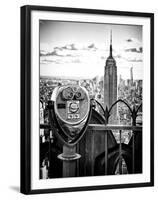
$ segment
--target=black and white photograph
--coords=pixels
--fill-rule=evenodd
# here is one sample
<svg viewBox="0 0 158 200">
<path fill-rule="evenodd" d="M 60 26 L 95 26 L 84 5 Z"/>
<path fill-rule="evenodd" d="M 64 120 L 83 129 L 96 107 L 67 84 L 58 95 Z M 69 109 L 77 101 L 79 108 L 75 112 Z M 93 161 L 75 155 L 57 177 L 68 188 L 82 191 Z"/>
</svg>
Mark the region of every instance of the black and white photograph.
<svg viewBox="0 0 158 200">
<path fill-rule="evenodd" d="M 29 128 L 25 134 L 26 138 L 22 139 L 24 145 L 22 151 L 28 150 L 26 162 L 21 162 L 26 171 L 23 176 L 27 182 L 30 193 L 70 191 L 116 188 L 121 187 L 153 186 L 153 108 L 152 104 L 153 96 L 153 65 L 152 14 L 144 13 L 113 12 L 109 11 L 41 7 L 26 7 L 22 8 L 27 12 L 28 8 L 30 16 L 30 23 L 26 29 L 29 33 L 30 45 L 25 56 L 24 62 L 28 72 L 26 79 L 27 87 L 31 98 L 26 100 L 29 110 L 25 110 L 28 119 L 27 124 Z"/>
<path fill-rule="evenodd" d="M 50 128 L 46 128 L 40 129 L 40 179 L 67 177 L 132 174 L 142 173 L 142 130 L 143 122 L 142 118 L 143 114 L 142 106 L 143 78 L 143 55 L 142 26 L 134 25 L 103 24 L 95 23 L 86 23 L 44 20 L 40 20 L 39 32 L 40 36 L 40 124 L 49 124 Z M 99 125 L 108 125 L 106 130 Z"/>
</svg>

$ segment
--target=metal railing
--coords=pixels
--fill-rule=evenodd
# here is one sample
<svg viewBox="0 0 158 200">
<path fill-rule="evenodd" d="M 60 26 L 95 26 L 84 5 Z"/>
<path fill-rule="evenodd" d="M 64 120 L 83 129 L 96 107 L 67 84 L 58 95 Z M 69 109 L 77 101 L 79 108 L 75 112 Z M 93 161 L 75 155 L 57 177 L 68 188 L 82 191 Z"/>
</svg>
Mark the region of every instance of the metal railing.
<svg viewBox="0 0 158 200">
<path fill-rule="evenodd" d="M 111 130 L 119 131 L 119 162 L 118 160 L 119 166 L 119 174 L 122 174 L 122 131 L 127 130 L 133 131 L 132 132 L 132 172 L 134 175 L 135 171 L 135 133 L 138 132 L 142 133 L 142 126 L 124 125 L 113 125 L 95 124 L 89 124 L 87 130 L 94 131 L 93 133 L 95 134 L 99 134 L 99 131 L 106 131 L 104 132 L 105 136 L 105 175 L 109 174 L 108 173 L 108 131 L 113 131 Z M 51 132 L 51 129 L 49 125 L 47 124 L 40 124 L 40 129 L 49 129 Z"/>
<path fill-rule="evenodd" d="M 104 132 L 105 136 L 105 175 L 109 174 L 108 173 L 108 131 L 113 131 L 111 130 L 118 131 L 119 133 L 119 159 L 118 163 L 119 167 L 119 174 L 122 174 L 122 131 L 127 130 L 132 131 L 132 173 L 135 173 L 135 133 L 138 132 L 141 134 L 142 132 L 142 126 L 139 125 L 138 127 L 136 124 L 136 117 L 137 119 L 139 109 L 142 107 L 142 104 L 136 109 L 135 105 L 132 109 L 128 104 L 128 103 L 120 99 L 119 99 L 108 109 L 106 106 L 105 110 L 102 105 L 98 102 L 96 100 L 96 102 L 101 108 L 103 112 L 104 118 L 104 124 L 89 124 L 87 130 L 89 130 L 95 133 L 99 134 L 100 131 L 106 131 Z M 133 125 L 112 125 L 108 124 L 109 120 L 109 118 L 111 115 L 112 108 L 119 102 L 124 103 L 127 107 L 129 110 L 131 117 L 131 124 Z M 51 128 L 49 124 L 40 124 L 40 129 L 47 129 L 51 130 Z"/>
<path fill-rule="evenodd" d="M 119 131 L 119 174 L 122 174 L 122 131 L 124 130 L 128 130 L 132 131 L 132 172 L 134 175 L 135 171 L 135 132 L 141 132 L 142 134 L 142 126 L 124 125 L 111 125 L 93 124 L 89 124 L 88 129 L 89 130 L 97 131 L 95 130 L 101 131 L 105 131 L 105 174 L 107 174 L 108 164 L 108 139 L 107 134 L 108 136 L 108 131 L 116 130 Z"/>
</svg>

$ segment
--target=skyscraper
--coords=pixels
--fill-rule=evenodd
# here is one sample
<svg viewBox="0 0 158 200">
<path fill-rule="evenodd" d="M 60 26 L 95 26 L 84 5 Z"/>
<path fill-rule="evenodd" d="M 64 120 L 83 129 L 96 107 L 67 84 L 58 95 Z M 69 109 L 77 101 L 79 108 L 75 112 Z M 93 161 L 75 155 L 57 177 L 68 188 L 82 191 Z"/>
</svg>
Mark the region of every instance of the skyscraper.
<svg viewBox="0 0 158 200">
<path fill-rule="evenodd" d="M 110 108 L 113 103 L 117 101 L 117 68 L 115 59 L 113 57 L 112 52 L 113 54 L 112 43 L 112 32 L 111 30 L 110 39 L 110 51 L 109 56 L 106 61 L 104 72 L 104 107 L 106 108 L 107 105 L 108 109 Z M 117 118 L 117 106 L 116 104 L 113 108 L 110 119 L 109 123 L 115 123 Z"/>
<path fill-rule="evenodd" d="M 131 67 L 130 70 L 130 74 L 131 82 L 131 86 L 133 86 L 133 67 Z"/>
</svg>

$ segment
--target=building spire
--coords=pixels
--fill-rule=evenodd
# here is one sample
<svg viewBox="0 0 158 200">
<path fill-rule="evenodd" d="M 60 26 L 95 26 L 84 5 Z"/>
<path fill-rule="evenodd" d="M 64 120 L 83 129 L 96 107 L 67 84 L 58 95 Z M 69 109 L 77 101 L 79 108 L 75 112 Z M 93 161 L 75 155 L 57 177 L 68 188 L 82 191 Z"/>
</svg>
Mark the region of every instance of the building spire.
<svg viewBox="0 0 158 200">
<path fill-rule="evenodd" d="M 110 57 L 112 57 L 112 29 L 110 32 Z"/>
</svg>

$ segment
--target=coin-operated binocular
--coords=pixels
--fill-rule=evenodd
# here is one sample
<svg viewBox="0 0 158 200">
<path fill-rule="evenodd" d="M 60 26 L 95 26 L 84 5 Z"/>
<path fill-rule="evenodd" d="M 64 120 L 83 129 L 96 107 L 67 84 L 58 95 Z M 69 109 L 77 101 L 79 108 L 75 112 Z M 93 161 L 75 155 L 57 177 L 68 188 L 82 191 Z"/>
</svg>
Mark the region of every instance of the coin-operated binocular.
<svg viewBox="0 0 158 200">
<path fill-rule="evenodd" d="M 51 99 L 53 103 L 53 117 L 55 124 L 54 124 L 57 128 L 57 132 L 56 134 L 60 140 L 62 140 L 63 143 L 68 146 L 73 146 L 81 139 L 85 132 L 87 128 L 90 119 L 91 113 L 92 108 L 88 93 L 85 88 L 82 87 L 77 85 L 68 85 L 66 86 L 58 87 L 54 89 Z"/>
</svg>

